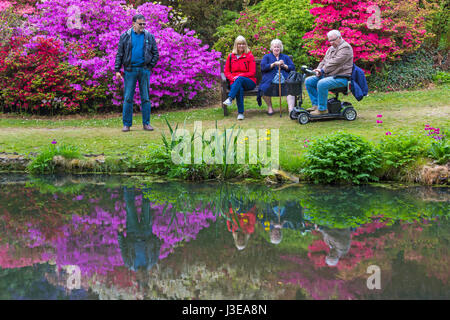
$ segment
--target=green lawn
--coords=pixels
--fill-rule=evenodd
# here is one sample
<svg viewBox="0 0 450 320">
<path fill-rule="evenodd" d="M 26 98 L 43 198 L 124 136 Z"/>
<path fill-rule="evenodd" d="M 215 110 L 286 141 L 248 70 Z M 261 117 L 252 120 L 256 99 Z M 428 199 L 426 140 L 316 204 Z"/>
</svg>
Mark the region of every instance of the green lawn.
<svg viewBox="0 0 450 320">
<path fill-rule="evenodd" d="M 352 102 L 358 113 L 358 117 L 355 121 L 335 120 L 311 122 L 303 126 L 288 118 L 285 98 L 283 101 L 283 115 L 280 119 L 278 113 L 270 117 L 266 115 L 266 107 L 259 108 L 254 97 L 248 98 L 245 103 L 246 107 L 245 120 L 237 122 L 236 117 L 236 107 L 232 106 L 229 117 L 224 117 L 220 102 L 213 101 L 210 108 L 206 108 L 167 112 L 161 112 L 156 109 L 152 110 L 151 124 L 156 128 L 154 132 L 146 132 L 142 130 L 140 114 L 135 114 L 132 132 L 122 133 L 121 114 L 117 114 L 50 118 L 19 115 L 0 115 L 0 152 L 16 152 L 24 155 L 38 151 L 42 147 L 49 144 L 53 139 L 78 146 L 82 153 L 91 154 L 103 153 L 107 156 L 122 154 L 129 155 L 136 152 L 145 152 L 148 145 L 154 143 L 161 144 L 161 133 L 169 133 L 163 117 L 167 117 L 171 124 L 178 123 L 193 132 L 194 121 L 202 121 L 203 130 L 214 128 L 216 120 L 219 129 L 228 128 L 236 124 L 243 129 L 280 129 L 280 164 L 283 169 L 289 170 L 296 166 L 298 155 L 304 151 L 303 142 L 338 130 L 343 130 L 363 136 L 373 141 L 381 139 L 387 131 L 394 133 L 404 130 L 422 131 L 426 123 L 438 127 L 450 128 L 450 86 L 440 86 L 432 89 L 389 93 L 372 93 L 358 103 L 351 95 L 340 100 Z M 273 98 L 274 110 L 279 111 L 279 99 Z M 309 98 L 304 96 L 304 107 L 310 106 Z M 376 123 L 378 113 L 382 115 L 382 124 Z"/>
</svg>

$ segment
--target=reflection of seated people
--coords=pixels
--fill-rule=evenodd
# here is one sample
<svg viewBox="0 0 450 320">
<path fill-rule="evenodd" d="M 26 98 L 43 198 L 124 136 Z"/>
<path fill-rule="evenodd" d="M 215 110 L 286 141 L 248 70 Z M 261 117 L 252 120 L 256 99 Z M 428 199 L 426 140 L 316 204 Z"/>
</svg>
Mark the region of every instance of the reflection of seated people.
<svg viewBox="0 0 450 320">
<path fill-rule="evenodd" d="M 302 208 L 299 202 L 295 201 L 286 201 L 283 205 L 277 204 L 268 205 L 265 214 L 258 216 L 262 223 L 265 230 L 270 232 L 270 237 L 271 243 L 275 244 L 279 244 L 282 239 L 282 228 L 287 228 L 300 231 L 303 233 L 307 231 L 304 221 Z"/>
<path fill-rule="evenodd" d="M 256 206 L 253 204 L 244 204 L 242 200 L 240 201 L 236 199 L 231 199 L 231 205 L 229 209 L 227 224 L 228 231 L 232 232 L 234 242 L 238 250 L 243 250 L 247 246 L 250 235 L 254 232 L 254 228 L 256 221 Z"/>
<path fill-rule="evenodd" d="M 328 266 L 336 266 L 341 258 L 350 251 L 351 243 L 351 228 L 338 229 L 334 229 L 318 226 L 316 224 L 316 229 L 322 233 L 324 241 L 330 248 L 330 253 L 326 256 L 325 261 Z"/>
<path fill-rule="evenodd" d="M 157 263 L 160 251 L 160 241 L 152 231 L 152 225 L 153 217 L 151 211 L 149 200 L 143 197 L 142 202 L 142 211 L 139 217 L 136 209 L 134 188 L 130 188 L 124 187 L 124 195 L 126 206 L 126 236 L 124 235 L 123 226 L 119 226 L 119 230 L 118 238 L 123 260 L 126 267 L 133 271 L 140 269 L 149 270 Z"/>
</svg>

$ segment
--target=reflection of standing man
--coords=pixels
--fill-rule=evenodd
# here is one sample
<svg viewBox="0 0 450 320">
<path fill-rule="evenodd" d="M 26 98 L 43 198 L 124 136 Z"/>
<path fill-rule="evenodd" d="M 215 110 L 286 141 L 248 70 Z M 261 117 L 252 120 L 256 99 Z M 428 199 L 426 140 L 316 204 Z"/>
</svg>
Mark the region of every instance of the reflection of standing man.
<svg viewBox="0 0 450 320">
<path fill-rule="evenodd" d="M 129 132 L 132 124 L 134 93 L 135 95 L 136 82 L 139 81 L 139 89 L 141 100 L 142 117 L 144 130 L 152 131 L 153 129 L 150 124 L 151 105 L 149 95 L 150 75 L 159 58 L 158 50 L 154 36 L 145 29 L 146 24 L 144 15 L 138 14 L 133 17 L 133 27 L 121 35 L 120 38 L 115 63 L 116 78 L 120 80 L 123 78 L 120 72 L 122 64 L 124 67 L 124 92 L 123 115 L 123 132 Z"/>
<path fill-rule="evenodd" d="M 347 254 L 350 249 L 351 245 L 351 228 L 337 229 L 333 229 L 317 226 L 316 225 L 316 230 L 320 231 L 323 235 L 324 242 L 330 247 L 330 251 L 325 259 L 328 266 L 336 266 L 338 263 L 340 258 L 346 254 Z"/>
<path fill-rule="evenodd" d="M 150 270 L 158 261 L 160 250 L 160 240 L 153 234 L 152 229 L 153 216 L 151 210 L 149 200 L 143 196 L 142 203 L 142 210 L 140 216 L 138 216 L 135 204 L 135 189 L 124 187 L 124 195 L 126 206 L 126 236 L 124 235 L 123 228 L 119 226 L 119 231 L 118 238 L 123 260 L 125 266 L 134 271 L 139 269 Z"/>
</svg>

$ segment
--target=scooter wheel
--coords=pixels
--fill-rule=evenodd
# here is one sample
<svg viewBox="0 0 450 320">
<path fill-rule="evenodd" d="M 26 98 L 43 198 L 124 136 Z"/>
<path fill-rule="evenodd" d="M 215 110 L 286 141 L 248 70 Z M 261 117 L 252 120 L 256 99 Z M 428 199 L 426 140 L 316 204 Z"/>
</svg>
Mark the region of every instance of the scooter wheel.
<svg viewBox="0 0 450 320">
<path fill-rule="evenodd" d="M 357 112 L 356 111 L 353 107 L 350 107 L 346 109 L 345 110 L 343 114 L 343 115 L 346 120 L 351 121 L 355 120 L 357 116 Z"/>
<path fill-rule="evenodd" d="M 297 112 L 294 110 L 292 110 L 289 114 L 291 120 L 294 120 L 298 118 L 298 112 Z"/>
<path fill-rule="evenodd" d="M 309 116 L 307 112 L 301 112 L 298 116 L 298 120 L 299 124 L 303 125 L 308 123 L 309 121 Z"/>
</svg>

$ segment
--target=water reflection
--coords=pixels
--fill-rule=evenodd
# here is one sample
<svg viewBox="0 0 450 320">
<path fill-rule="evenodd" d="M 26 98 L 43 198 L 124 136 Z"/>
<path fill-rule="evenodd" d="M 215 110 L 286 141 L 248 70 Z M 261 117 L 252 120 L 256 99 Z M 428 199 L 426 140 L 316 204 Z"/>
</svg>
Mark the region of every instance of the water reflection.
<svg viewBox="0 0 450 320">
<path fill-rule="evenodd" d="M 256 217 L 258 209 L 257 208 L 254 201 L 245 201 L 242 195 L 239 199 L 232 195 L 230 195 L 230 204 L 229 213 L 226 218 L 227 218 L 227 227 L 228 231 L 232 233 L 233 240 L 235 245 L 238 250 L 242 250 L 246 247 L 251 236 L 255 230 Z"/>
<path fill-rule="evenodd" d="M 402 188 L 394 191 L 385 188 L 365 187 L 336 187 L 302 186 L 277 191 L 261 185 L 142 183 L 129 179 L 93 177 L 76 177 L 52 179 L 21 177 L 12 180 L 0 175 L 0 299 L 300 299 L 334 299 L 449 298 L 448 216 L 450 212 L 448 188 Z M 382 290 L 371 290 L 366 287 L 367 269 L 372 264 L 381 268 Z"/>
<path fill-rule="evenodd" d="M 310 229 L 305 221 L 302 207 L 299 200 L 289 200 L 282 203 L 280 201 L 269 203 L 266 207 L 263 215 L 259 215 L 258 218 L 260 219 L 265 231 L 268 231 L 270 235 L 270 242 L 274 244 L 279 244 L 282 240 L 283 232 L 283 228 L 299 231 L 303 235 Z"/>
<path fill-rule="evenodd" d="M 154 214 L 153 210 L 150 206 L 150 202 L 146 197 L 140 198 L 141 205 L 136 210 L 135 188 L 124 187 L 124 195 L 126 207 L 126 227 L 125 231 L 123 225 L 119 225 L 118 232 L 118 240 L 123 261 L 126 267 L 133 271 L 140 269 L 148 271 L 157 263 L 160 253 L 161 241 L 153 232 L 153 226 Z"/>
<path fill-rule="evenodd" d="M 351 243 L 351 228 L 335 229 L 328 228 L 324 227 L 316 226 L 316 230 L 322 233 L 323 237 L 323 241 L 329 246 L 329 252 L 326 257 L 325 261 L 328 266 L 336 266 L 342 257 L 349 252 Z"/>
</svg>

